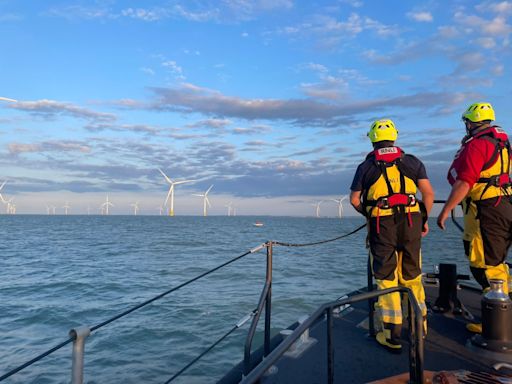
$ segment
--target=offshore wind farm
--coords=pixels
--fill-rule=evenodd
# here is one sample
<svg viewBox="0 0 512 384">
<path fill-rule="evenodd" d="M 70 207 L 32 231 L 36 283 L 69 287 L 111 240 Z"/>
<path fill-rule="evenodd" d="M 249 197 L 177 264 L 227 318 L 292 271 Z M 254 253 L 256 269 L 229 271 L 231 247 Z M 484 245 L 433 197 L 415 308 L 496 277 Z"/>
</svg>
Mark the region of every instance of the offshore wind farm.
<svg viewBox="0 0 512 384">
<path fill-rule="evenodd" d="M 446 175 L 467 131 L 460 116 L 472 102 L 492 102 L 498 124 L 511 134 L 512 32 L 512 0 L 396 0 L 380 1 L 358 0 L 229 0 L 217 1 L 155 0 L 134 3 L 122 0 L 0 1 L 0 212 L 2 263 L 0 270 L 0 362 L 0 383 L 6 372 L 16 370 L 14 382 L 57 384 L 69 381 L 69 368 L 84 367 L 86 382 L 159 383 L 181 371 L 216 338 L 220 343 L 177 381 L 182 384 L 215 382 L 243 358 L 243 344 L 250 334 L 242 325 L 265 314 L 265 336 L 255 325 L 257 343 L 267 344 L 267 327 L 280 338 L 282 330 L 326 302 L 370 284 L 364 219 L 346 200 L 361 165 L 373 147 L 368 134 L 373 121 L 390 118 L 398 129 L 397 147 L 421 160 L 438 199 L 446 199 L 451 190 Z M 470 272 L 459 230 L 451 221 L 444 232 L 432 224 L 422 244 L 421 257 L 425 273 L 441 262 L 455 264 L 462 274 Z M 88 332 L 95 336 L 87 339 L 82 362 L 63 340 L 76 346 Z M 350 356 L 379 356 L 362 352 L 360 344 L 346 343 Z M 54 351 L 35 364 L 23 364 L 49 348 Z M 421 331 L 416 333 L 408 345 L 422 345 Z M 359 367 L 367 372 L 379 358 Z M 349 312 L 346 307 L 329 320 Z"/>
<path fill-rule="evenodd" d="M 112 210 L 116 207 L 108 193 L 104 201 L 97 205 L 97 210 L 92 209 L 89 203 L 83 211 L 71 211 L 72 206 L 69 201 L 65 201 L 63 205 L 59 207 L 53 204 L 45 204 L 41 211 L 37 212 L 27 212 L 30 214 L 38 214 L 55 215 L 59 214 L 68 215 L 109 215 L 113 214 L 124 215 L 128 214 L 126 208 L 116 213 Z M 188 180 L 172 181 L 162 170 L 157 169 L 164 177 L 170 187 L 162 204 L 156 207 L 157 211 L 152 208 L 145 213 L 145 215 L 157 215 L 161 216 L 164 214 L 171 216 L 175 216 L 174 206 L 175 196 L 174 198 L 175 185 L 195 182 L 197 180 Z M 202 197 L 202 216 L 207 217 L 212 204 L 209 199 L 209 194 L 214 185 L 213 184 L 203 193 L 194 193 L 190 196 Z M 14 197 L 6 198 L 1 194 L 2 190 L 7 183 L 5 179 L 0 186 L 0 202 L 6 206 L 5 214 L 16 214 L 16 204 L 14 204 Z M 227 212 L 220 212 L 216 215 L 236 216 L 236 206 L 232 200 L 222 206 L 227 208 Z M 142 205 L 138 199 L 137 201 L 128 203 L 128 206 L 134 216 L 139 216 Z M 342 195 L 340 199 L 333 199 L 329 200 L 336 203 L 338 212 L 337 217 L 342 218 L 343 208 L 342 202 L 348 197 Z M 310 205 L 316 206 L 315 217 L 320 218 L 320 205 L 325 201 L 321 201 Z M 336 216 L 332 211 L 330 217 Z M 190 215 L 199 215 L 197 214 L 187 214 Z"/>
</svg>

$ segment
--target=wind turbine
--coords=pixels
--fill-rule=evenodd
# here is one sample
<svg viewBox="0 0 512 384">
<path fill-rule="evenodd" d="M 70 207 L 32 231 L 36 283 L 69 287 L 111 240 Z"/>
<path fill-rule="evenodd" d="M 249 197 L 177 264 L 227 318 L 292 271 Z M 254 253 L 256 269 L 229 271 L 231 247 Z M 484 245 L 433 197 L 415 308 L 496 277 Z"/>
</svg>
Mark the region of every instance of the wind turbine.
<svg viewBox="0 0 512 384">
<path fill-rule="evenodd" d="M 234 204 L 230 201 L 229 203 L 224 206 L 228 208 L 228 216 L 231 216 L 232 204 Z"/>
<path fill-rule="evenodd" d="M 14 198 L 13 197 L 9 199 L 10 200 L 5 201 L 6 207 L 6 214 L 11 214 L 12 202 Z"/>
<path fill-rule="evenodd" d="M 175 185 L 176 185 L 193 182 L 197 181 L 195 180 L 191 180 L 173 181 L 160 169 L 158 169 L 159 171 L 164 177 L 167 182 L 170 186 L 164 205 L 167 205 L 167 203 L 170 197 L 170 201 L 169 216 L 174 216 L 174 193 Z"/>
<path fill-rule="evenodd" d="M 319 202 L 315 204 L 311 204 L 312 206 L 316 206 L 316 217 L 319 218 L 320 216 L 320 206 L 323 202 L 324 201 L 319 201 Z"/>
<path fill-rule="evenodd" d="M 101 203 L 102 214 L 109 215 L 109 206 L 114 206 L 109 200 L 107 194 L 106 199 L 106 200 L 102 205 Z"/>
<path fill-rule="evenodd" d="M 342 202 L 349 197 L 346 195 L 342 195 L 340 199 L 333 199 L 331 200 L 337 203 L 338 203 L 338 217 L 341 218 L 342 218 L 343 210 Z"/>
<path fill-rule="evenodd" d="M 7 181 L 7 180 L 5 180 L 0 186 L 0 192 L 6 183 Z M 0 201 L 3 201 L 1 202 L 6 203 L 6 201 L 3 197 L 1 193 L 0 194 Z"/>
<path fill-rule="evenodd" d="M 50 206 L 46 205 L 47 214 L 50 215 Z"/>
<path fill-rule="evenodd" d="M 206 217 L 207 215 L 207 204 L 209 208 L 211 205 L 208 198 L 208 194 L 212 188 L 213 186 L 212 184 L 204 194 L 194 194 L 194 196 L 204 197 L 203 198 L 203 216 Z"/>
<path fill-rule="evenodd" d="M 70 207 L 68 202 L 66 201 L 64 206 L 62 208 L 66 209 L 65 210 L 65 215 L 68 215 L 68 210 Z"/>
<path fill-rule="evenodd" d="M 160 206 L 156 207 L 159 211 L 159 215 L 161 216 L 163 212 L 163 208 L 160 204 Z"/>
<path fill-rule="evenodd" d="M 138 205 L 138 201 L 130 205 L 133 207 L 134 207 L 134 215 L 137 215 L 137 213 L 139 209 Z"/>
<path fill-rule="evenodd" d="M 55 213 L 56 207 L 52 205 L 51 207 L 52 211 L 52 214 L 55 215 L 56 211 Z"/>
</svg>

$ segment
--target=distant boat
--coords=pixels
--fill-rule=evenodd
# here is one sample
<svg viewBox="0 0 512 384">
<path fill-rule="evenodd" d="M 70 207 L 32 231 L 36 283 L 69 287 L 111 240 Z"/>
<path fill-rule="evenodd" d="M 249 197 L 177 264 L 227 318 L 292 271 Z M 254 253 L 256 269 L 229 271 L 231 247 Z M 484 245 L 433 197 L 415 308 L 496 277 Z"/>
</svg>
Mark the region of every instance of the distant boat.
<svg viewBox="0 0 512 384">
<path fill-rule="evenodd" d="M 256 221 L 254 224 L 254 226 L 261 227 L 263 226 L 263 223 L 259 221 Z"/>
</svg>

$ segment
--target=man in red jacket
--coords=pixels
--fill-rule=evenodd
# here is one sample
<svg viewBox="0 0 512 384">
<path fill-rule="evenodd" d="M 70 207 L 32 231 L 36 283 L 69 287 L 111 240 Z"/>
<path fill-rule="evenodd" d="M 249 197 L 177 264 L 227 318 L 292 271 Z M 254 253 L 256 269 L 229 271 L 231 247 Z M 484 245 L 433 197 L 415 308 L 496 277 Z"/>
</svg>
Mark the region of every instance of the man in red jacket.
<svg viewBox="0 0 512 384">
<path fill-rule="evenodd" d="M 490 103 L 474 103 L 462 115 L 467 134 L 462 141 L 462 145 L 457 153 L 448 173 L 448 180 L 452 187 L 451 192 L 437 220 L 438 227 L 445 229 L 445 223 L 451 210 L 462 202 L 464 214 L 464 232 L 463 237 L 465 252 L 469 260 L 471 272 L 484 291 L 489 288 L 489 279 L 499 279 L 504 281 L 504 291 L 508 292 L 509 271 L 505 261 L 509 249 L 512 243 L 512 200 L 510 143 L 504 129 L 490 124 L 495 120 L 495 113 Z M 468 330 L 481 333 L 481 324 L 468 324 Z"/>
</svg>

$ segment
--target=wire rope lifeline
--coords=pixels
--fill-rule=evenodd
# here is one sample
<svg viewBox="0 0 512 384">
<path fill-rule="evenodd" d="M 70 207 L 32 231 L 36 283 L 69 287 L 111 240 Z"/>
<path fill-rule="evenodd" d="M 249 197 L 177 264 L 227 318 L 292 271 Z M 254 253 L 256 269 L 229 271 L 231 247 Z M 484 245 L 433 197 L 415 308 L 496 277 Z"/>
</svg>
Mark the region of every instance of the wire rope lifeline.
<svg viewBox="0 0 512 384">
<path fill-rule="evenodd" d="M 366 223 L 352 231 L 343 235 L 334 238 L 316 242 L 298 244 L 281 242 L 279 241 L 273 241 L 272 244 L 277 245 L 289 247 L 300 247 L 318 245 L 331 242 L 336 241 L 354 234 L 367 226 L 367 224 Z"/>
<path fill-rule="evenodd" d="M 232 333 L 236 330 L 240 328 L 252 318 L 257 312 L 257 308 L 240 320 L 229 330 L 216 341 L 212 345 L 206 349 L 199 355 L 190 362 L 168 380 L 164 384 L 168 384 L 181 375 L 189 368 L 193 365 L 220 343 Z"/>
<path fill-rule="evenodd" d="M 0 377 L 0 381 L 2 381 L 7 378 L 24 369 L 34 364 L 45 357 L 67 345 L 75 339 L 75 337 L 72 337 L 67 340 L 39 355 L 27 362 L 13 369 Z"/>
<path fill-rule="evenodd" d="M 262 244 L 228 261 L 193 278 L 154 297 L 101 323 L 90 328 L 91 333 L 110 323 L 123 317 L 134 311 L 143 307 L 177 290 L 191 283 L 216 271 L 221 268 L 230 264 L 250 254 L 257 252 L 266 246 L 266 244 Z M 74 341 L 76 337 L 72 337 L 52 348 L 8 372 L 0 377 L 0 382 L 22 370 L 32 365 L 47 356 L 60 349 L 66 345 Z"/>
</svg>

